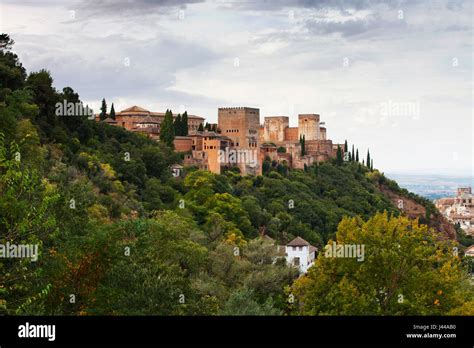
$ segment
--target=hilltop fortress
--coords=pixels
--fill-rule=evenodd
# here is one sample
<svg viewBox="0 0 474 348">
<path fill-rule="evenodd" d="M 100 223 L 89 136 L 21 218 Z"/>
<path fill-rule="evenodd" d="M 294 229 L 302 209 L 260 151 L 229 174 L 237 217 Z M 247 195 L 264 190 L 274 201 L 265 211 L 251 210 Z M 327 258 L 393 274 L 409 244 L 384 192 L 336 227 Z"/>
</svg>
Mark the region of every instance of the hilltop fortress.
<svg viewBox="0 0 474 348">
<path fill-rule="evenodd" d="M 336 156 L 338 147 L 344 150 L 343 144 L 334 144 L 326 136 L 326 129 L 320 121 L 320 114 L 298 114 L 298 127 L 289 127 L 289 116 L 266 116 L 262 125 L 260 121 L 260 110 L 256 108 L 244 107 L 224 107 L 218 109 L 218 123 L 212 126 L 215 131 L 201 130 L 205 118 L 193 115 L 188 115 L 188 136 L 175 136 L 174 144 L 177 152 L 185 152 L 184 165 L 193 166 L 219 174 L 223 168 L 237 166 L 242 174 L 258 175 L 262 173 L 262 164 L 265 158 L 269 158 L 273 162 L 284 164 L 291 168 L 303 169 L 305 165 L 309 166 L 316 162 L 325 161 Z M 122 127 L 130 131 L 144 133 L 151 138 L 159 141 L 160 125 L 164 118 L 164 113 L 152 112 L 137 106 L 133 106 L 117 113 L 115 119 L 107 118 L 102 121 L 111 125 Z"/>
</svg>

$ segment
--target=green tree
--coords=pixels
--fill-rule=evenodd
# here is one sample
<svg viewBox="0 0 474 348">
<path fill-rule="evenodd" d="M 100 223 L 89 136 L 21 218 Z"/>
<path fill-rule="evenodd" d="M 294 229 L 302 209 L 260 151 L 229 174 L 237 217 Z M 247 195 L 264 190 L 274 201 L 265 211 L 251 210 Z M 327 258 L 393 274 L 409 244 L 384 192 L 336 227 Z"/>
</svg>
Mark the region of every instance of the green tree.
<svg viewBox="0 0 474 348">
<path fill-rule="evenodd" d="M 107 118 L 107 106 L 105 98 L 103 98 L 101 106 L 100 120 L 103 120 Z"/>
<path fill-rule="evenodd" d="M 295 313 L 315 315 L 440 315 L 457 314 L 472 315 L 474 311 L 474 290 L 469 283 L 468 274 L 462 266 L 459 257 L 453 253 L 454 242 L 440 239 L 438 235 L 426 226 L 402 216 L 389 216 L 386 212 L 377 214 L 366 222 L 359 218 L 344 218 L 339 225 L 336 237 L 337 245 L 353 245 L 365 248 L 362 259 L 334 257 L 327 251 L 333 248 L 333 241 L 329 239 L 328 246 L 320 254 L 307 276 L 299 278 L 292 287 L 292 292 L 298 300 Z"/>
<path fill-rule="evenodd" d="M 168 211 L 157 212 L 153 219 L 129 221 L 115 226 L 109 233 L 113 239 L 106 251 L 108 255 L 108 262 L 107 271 L 97 293 L 97 302 L 95 306 L 87 311 L 96 314 L 121 315 L 175 315 L 196 314 L 200 312 L 199 305 L 200 299 L 191 288 L 189 278 L 205 265 L 207 249 L 193 241 L 190 236 L 199 232 L 193 224 L 180 217 L 176 213 Z M 130 250 L 129 254 L 123 251 Z"/>
<path fill-rule="evenodd" d="M 163 121 L 161 124 L 160 133 L 160 140 L 168 146 L 173 148 L 173 142 L 175 134 L 174 133 L 173 116 L 171 110 L 167 110 Z"/>
<path fill-rule="evenodd" d="M 24 86 L 26 75 L 26 71 L 19 60 L 18 56 L 11 51 L 14 42 L 9 35 L 4 33 L 0 35 L 0 102 L 5 101 L 6 96 L 12 92 Z"/>
<path fill-rule="evenodd" d="M 110 113 L 110 119 L 111 117 L 114 121 L 116 119 L 115 108 L 114 110 L 114 105 L 112 102 Z"/>
<path fill-rule="evenodd" d="M 359 153 L 357 148 L 356 153 L 356 157 L 355 158 L 356 162 L 359 162 Z"/>
<path fill-rule="evenodd" d="M 342 150 L 340 146 L 338 145 L 336 156 L 336 164 L 338 165 L 342 165 L 343 161 Z"/>
<path fill-rule="evenodd" d="M 267 157 L 266 157 L 263 162 L 262 165 L 262 173 L 264 174 L 268 174 L 270 172 L 271 168 L 271 162 L 269 158 Z"/>
<path fill-rule="evenodd" d="M 58 130 L 58 118 L 55 113 L 56 104 L 59 100 L 59 96 L 53 86 L 53 79 L 49 71 L 43 69 L 38 72 L 30 73 L 26 81 L 27 90 L 31 93 L 33 102 L 38 106 L 39 112 L 35 120 L 40 126 L 42 131 L 44 131 L 48 136 L 52 136 L 54 139 L 54 132 Z M 54 140 L 59 140 L 58 138 Z"/>
<path fill-rule="evenodd" d="M 369 149 L 368 149 L 367 153 L 367 157 L 366 162 L 365 162 L 368 168 L 370 168 L 371 160 Z"/>
<path fill-rule="evenodd" d="M 1 34 L 0 35 L 0 50 L 4 51 L 10 50 L 14 44 L 15 43 L 13 39 L 11 39 L 9 35 L 4 33 L 3 33 Z"/>
<path fill-rule="evenodd" d="M 59 233 L 52 206 L 60 197 L 54 186 L 46 180 L 42 180 L 36 170 L 31 170 L 23 166 L 18 156 L 21 152 L 21 147 L 13 141 L 8 145 L 4 143 L 4 136 L 0 132 L 0 244 L 4 246 L 8 244 L 13 245 L 30 245 L 36 248 L 36 260 L 28 258 L 8 259 L 0 258 L 0 312 L 8 314 L 44 314 L 44 299 L 49 291 L 48 280 L 40 276 L 43 271 L 45 249 Z"/>
<path fill-rule="evenodd" d="M 186 136 L 188 135 L 188 131 L 189 127 L 188 122 L 188 116 L 187 111 L 185 111 L 182 116 L 182 124 L 181 135 Z"/>
<path fill-rule="evenodd" d="M 173 125 L 174 129 L 174 134 L 177 136 L 181 136 L 182 134 L 182 119 L 180 114 L 178 114 L 174 121 Z"/>
<path fill-rule="evenodd" d="M 243 288 L 232 292 L 232 293 L 222 309 L 221 315 L 233 316 L 252 315 L 250 316 L 260 315 L 264 316 L 273 315 L 281 315 L 282 311 L 278 308 L 274 308 L 273 299 L 269 298 L 262 304 L 257 302 L 254 297 L 254 293 L 251 289 Z"/>
<path fill-rule="evenodd" d="M 305 135 L 301 136 L 300 137 L 301 152 L 301 156 L 305 156 L 306 155 L 305 142 Z"/>
<path fill-rule="evenodd" d="M 200 122 L 198 129 L 198 131 L 203 132 L 204 130 L 203 124 L 201 123 Z"/>
<path fill-rule="evenodd" d="M 348 145 L 347 140 L 345 140 L 344 147 L 344 153 L 347 153 L 348 151 Z"/>
</svg>

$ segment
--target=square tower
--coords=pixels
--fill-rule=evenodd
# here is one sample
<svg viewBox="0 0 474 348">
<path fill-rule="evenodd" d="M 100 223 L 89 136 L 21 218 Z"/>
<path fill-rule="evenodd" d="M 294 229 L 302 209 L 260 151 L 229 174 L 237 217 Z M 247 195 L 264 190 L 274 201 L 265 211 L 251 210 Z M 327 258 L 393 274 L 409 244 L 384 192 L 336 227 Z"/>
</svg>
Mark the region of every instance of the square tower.
<svg viewBox="0 0 474 348">
<path fill-rule="evenodd" d="M 320 140 L 320 114 L 298 114 L 298 128 L 299 130 L 298 135 L 298 139 L 304 136 L 306 141 L 311 140 Z"/>
<path fill-rule="evenodd" d="M 231 139 L 230 147 L 235 150 L 243 152 L 244 151 L 252 152 L 252 156 L 255 155 L 253 152 L 258 153 L 260 147 L 259 140 L 259 132 L 260 126 L 259 109 L 246 107 L 227 107 L 218 109 L 218 126 L 221 131 L 221 135 Z M 243 175 L 244 174 L 261 174 L 261 164 L 253 165 L 250 166 L 246 163 L 239 163 L 239 167 Z"/>
<path fill-rule="evenodd" d="M 218 108 L 218 124 L 222 135 L 230 138 L 233 142 L 232 146 L 244 148 L 251 147 L 257 147 L 258 139 L 258 134 L 260 126 L 259 115 L 259 109 L 246 107 L 230 107 L 226 108 Z"/>
<path fill-rule="evenodd" d="M 289 127 L 289 116 L 270 116 L 264 118 L 264 140 L 267 142 L 283 142 L 285 139 L 285 129 Z"/>
</svg>

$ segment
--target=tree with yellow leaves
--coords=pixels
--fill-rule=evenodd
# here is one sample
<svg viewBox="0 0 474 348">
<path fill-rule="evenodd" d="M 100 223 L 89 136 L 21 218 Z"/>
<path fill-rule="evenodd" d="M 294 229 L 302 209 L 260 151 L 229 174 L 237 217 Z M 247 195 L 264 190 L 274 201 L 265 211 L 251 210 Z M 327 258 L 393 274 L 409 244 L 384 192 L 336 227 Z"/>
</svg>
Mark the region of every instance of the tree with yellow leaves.
<svg viewBox="0 0 474 348">
<path fill-rule="evenodd" d="M 310 268 L 308 274 L 296 280 L 290 290 L 296 300 L 291 313 L 305 315 L 474 315 L 474 287 L 469 281 L 467 271 L 463 267 L 454 241 L 442 239 L 439 234 L 414 220 L 402 216 L 396 217 L 385 212 L 375 215 L 367 221 L 357 218 L 344 218 L 339 224 L 336 236 L 336 244 L 342 253 L 332 253 L 333 241 L 329 241 L 324 251 L 319 254 L 314 266 Z M 363 247 L 363 258 L 356 258 L 343 252 L 346 245 Z"/>
</svg>

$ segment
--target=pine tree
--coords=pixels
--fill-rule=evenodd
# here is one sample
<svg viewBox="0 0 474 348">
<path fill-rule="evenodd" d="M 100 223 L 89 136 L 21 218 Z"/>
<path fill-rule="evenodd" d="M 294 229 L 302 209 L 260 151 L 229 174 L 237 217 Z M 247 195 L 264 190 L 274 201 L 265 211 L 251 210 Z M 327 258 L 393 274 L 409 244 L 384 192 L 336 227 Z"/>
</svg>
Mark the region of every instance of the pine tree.
<svg viewBox="0 0 474 348">
<path fill-rule="evenodd" d="M 342 165 L 343 161 L 342 150 L 340 146 L 338 144 L 338 147 L 336 157 L 336 164 L 338 165 Z"/>
<path fill-rule="evenodd" d="M 369 149 L 368 148 L 367 154 L 367 158 L 366 163 L 367 167 L 369 167 L 370 169 L 370 164 L 371 162 Z"/>
<path fill-rule="evenodd" d="M 182 116 L 181 122 L 182 124 L 182 129 L 181 131 L 183 136 L 187 136 L 188 134 L 188 116 L 187 111 L 185 111 Z"/>
<path fill-rule="evenodd" d="M 167 110 L 163 121 L 161 124 L 160 135 L 160 141 L 162 141 L 167 145 L 171 147 L 173 147 L 174 134 L 174 130 L 173 117 L 171 110 Z"/>
<path fill-rule="evenodd" d="M 106 98 L 103 98 L 101 107 L 100 120 L 103 120 L 107 118 L 107 105 L 105 99 Z"/>
<path fill-rule="evenodd" d="M 111 117 L 114 121 L 116 119 L 115 108 L 114 110 L 114 105 L 112 102 L 110 113 L 110 119 Z"/>
<path fill-rule="evenodd" d="M 182 135 L 182 131 L 181 116 L 182 115 L 178 114 L 174 121 L 173 125 L 174 129 L 174 132 L 175 136 L 180 136 Z"/>
<path fill-rule="evenodd" d="M 203 132 L 204 130 L 203 124 L 201 123 L 200 122 L 198 129 L 198 131 Z"/>
<path fill-rule="evenodd" d="M 359 162 L 359 153 L 357 148 L 356 153 L 356 160 L 355 158 L 356 162 Z"/>
</svg>

